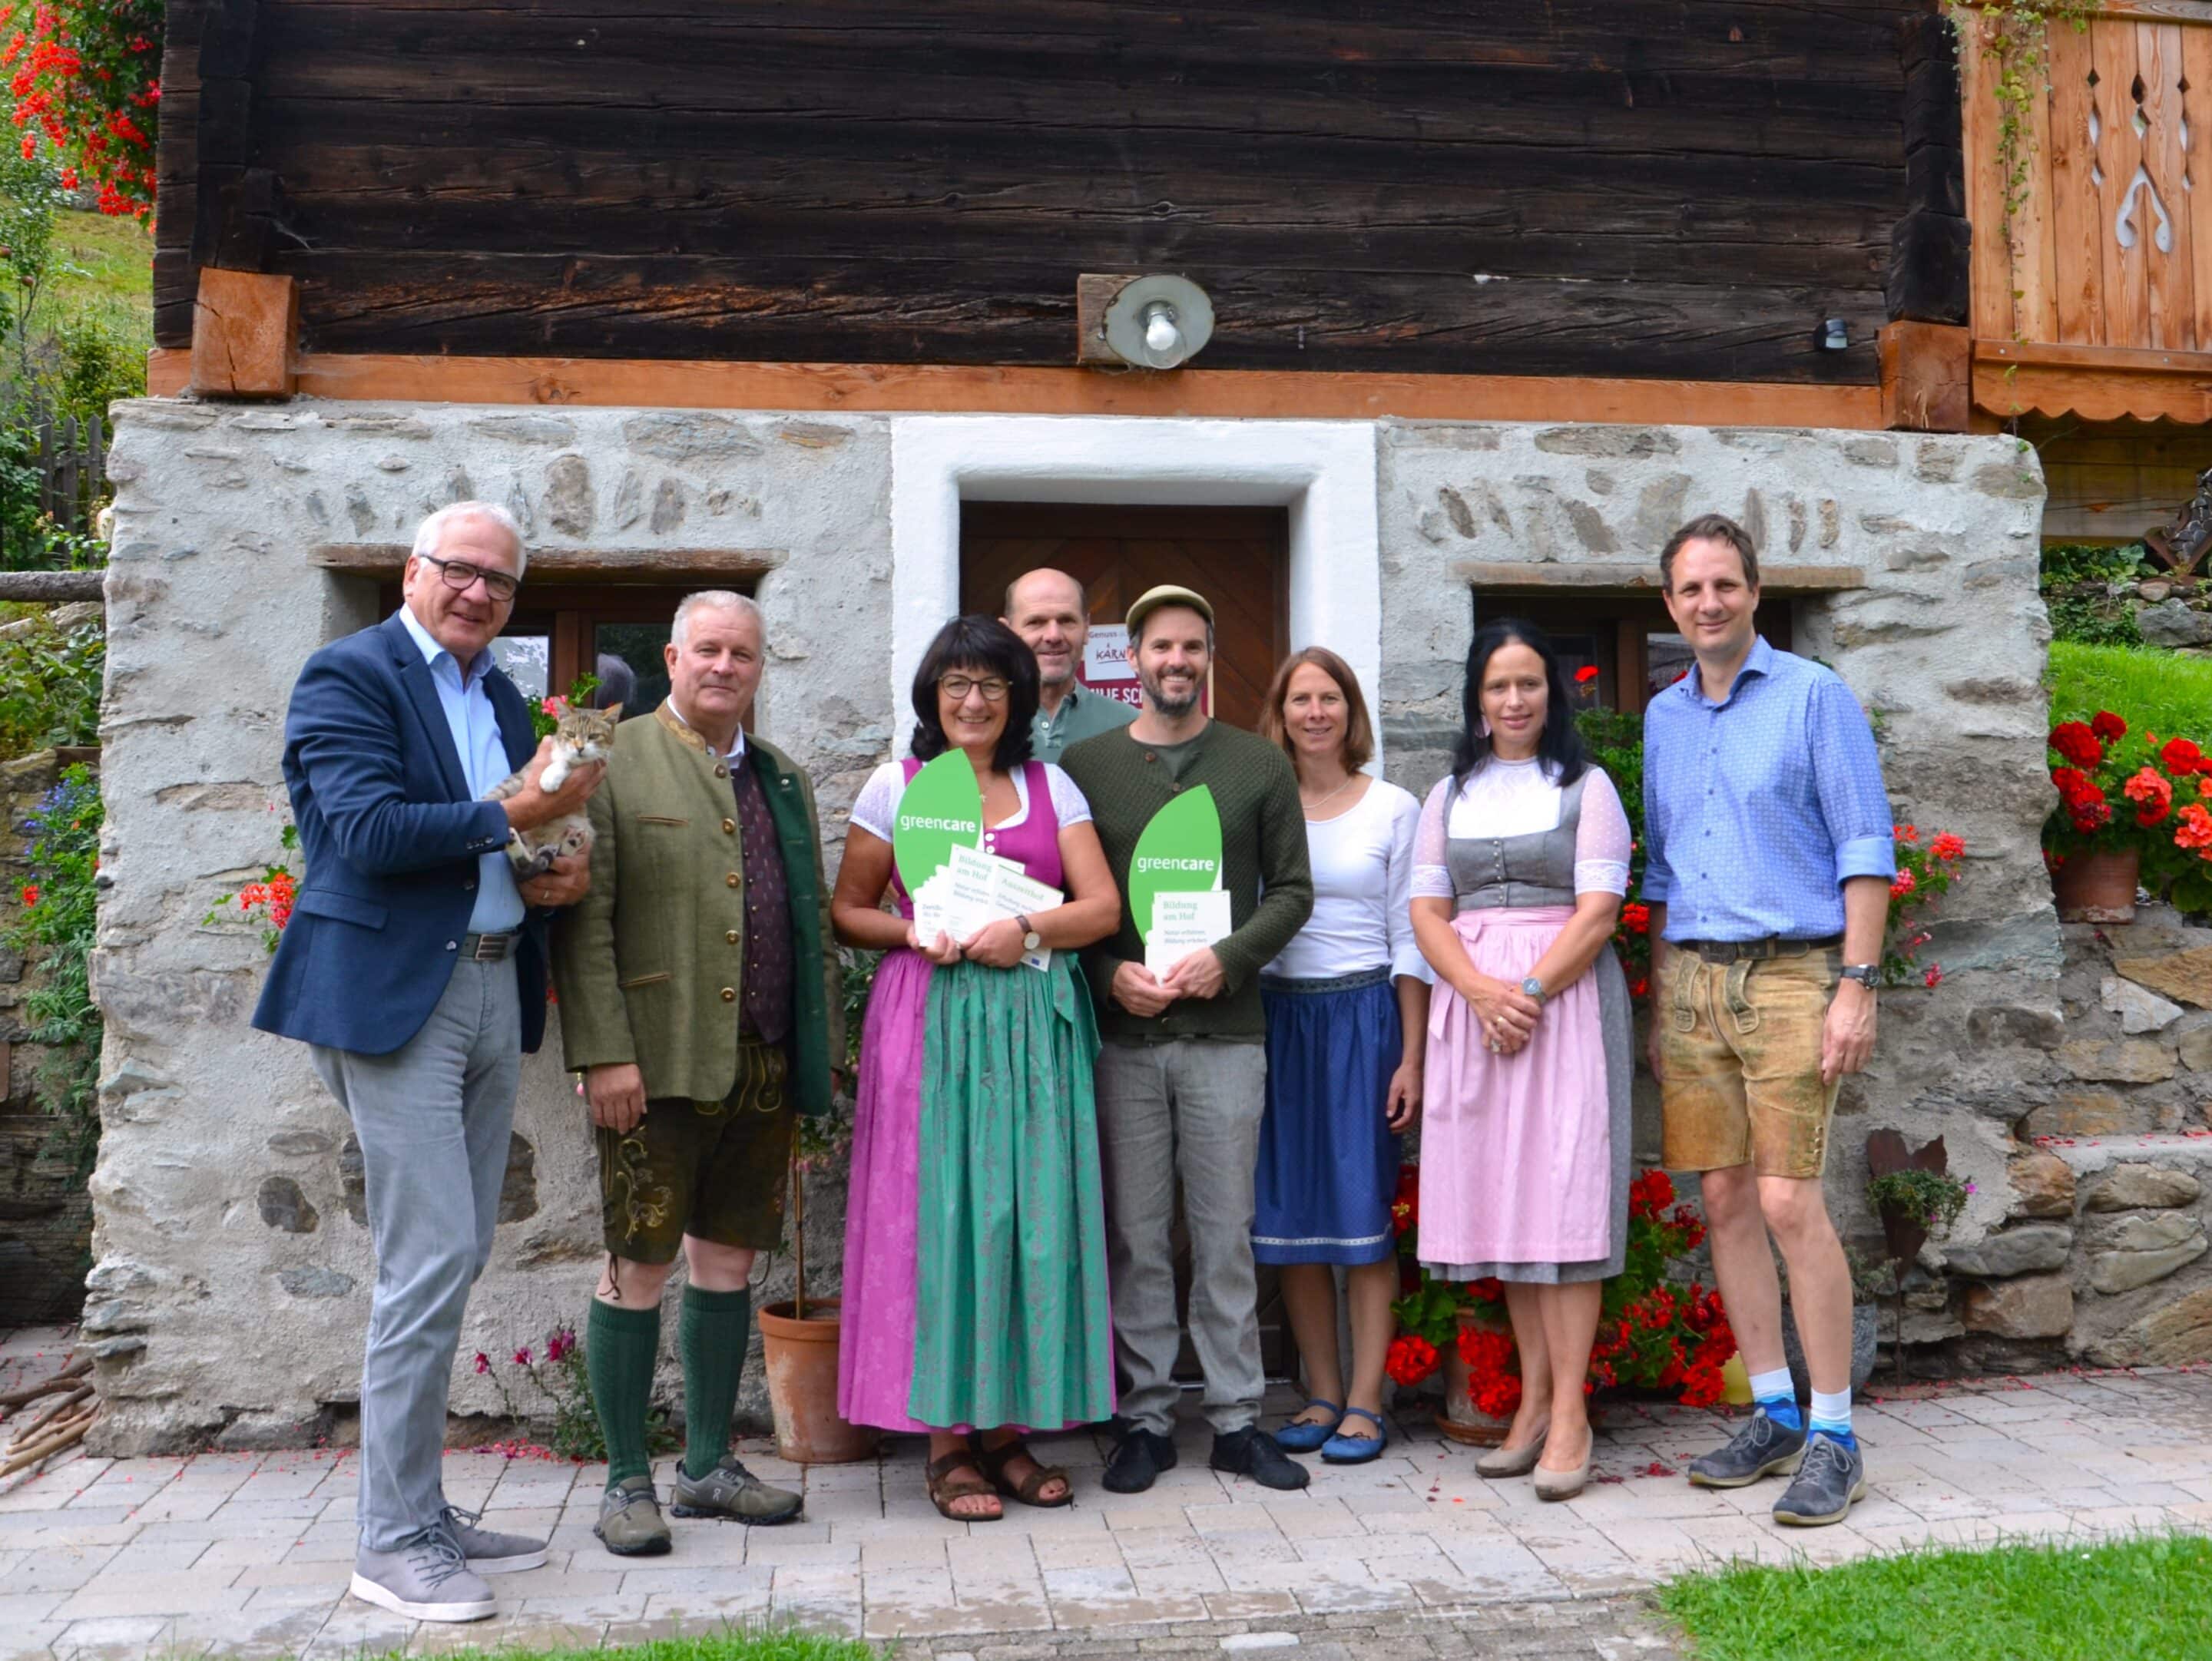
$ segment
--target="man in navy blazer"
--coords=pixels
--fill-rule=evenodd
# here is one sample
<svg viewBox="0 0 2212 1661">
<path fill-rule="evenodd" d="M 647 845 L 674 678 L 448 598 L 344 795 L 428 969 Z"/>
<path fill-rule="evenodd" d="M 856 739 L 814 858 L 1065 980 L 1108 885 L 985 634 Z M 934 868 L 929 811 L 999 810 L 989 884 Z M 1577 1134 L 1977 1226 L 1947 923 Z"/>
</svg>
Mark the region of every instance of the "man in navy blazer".
<svg viewBox="0 0 2212 1661">
<path fill-rule="evenodd" d="M 367 1209 L 378 1266 L 361 1391 L 360 1543 L 350 1589 L 364 1599 L 413 1618 L 455 1621 L 488 1617 L 495 1607 L 481 1575 L 540 1567 L 544 1543 L 486 1531 L 447 1502 L 440 1482 L 448 1385 L 470 1288 L 488 1262 L 506 1167 L 521 1054 L 538 1048 L 545 1024 L 548 911 L 580 899 L 589 884 L 582 856 L 519 884 L 504 849 L 513 834 L 582 807 L 604 769 L 583 766 L 550 795 L 535 785 L 550 749 L 535 743 L 528 705 L 489 650 L 509 616 L 527 559 L 519 526 L 502 507 L 465 501 L 425 519 L 404 570 L 404 605 L 391 619 L 322 648 L 301 670 L 287 714 L 283 767 L 307 870 L 253 1019 L 255 1028 L 309 1043 L 318 1075 L 352 1118 L 363 1159 Z M 519 769 L 532 783 L 504 803 L 480 798 Z"/>
</svg>

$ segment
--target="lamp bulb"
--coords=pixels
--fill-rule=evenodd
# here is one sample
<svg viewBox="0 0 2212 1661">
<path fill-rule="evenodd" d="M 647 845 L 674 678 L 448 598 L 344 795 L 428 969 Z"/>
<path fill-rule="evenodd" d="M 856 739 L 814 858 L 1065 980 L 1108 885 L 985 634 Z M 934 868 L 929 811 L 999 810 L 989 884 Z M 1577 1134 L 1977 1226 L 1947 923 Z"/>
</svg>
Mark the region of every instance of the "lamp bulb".
<svg viewBox="0 0 2212 1661">
<path fill-rule="evenodd" d="M 1145 312 L 1144 341 L 1149 355 L 1159 359 L 1169 357 L 1181 343 L 1182 337 L 1173 307 L 1164 301 L 1155 301 Z"/>
</svg>

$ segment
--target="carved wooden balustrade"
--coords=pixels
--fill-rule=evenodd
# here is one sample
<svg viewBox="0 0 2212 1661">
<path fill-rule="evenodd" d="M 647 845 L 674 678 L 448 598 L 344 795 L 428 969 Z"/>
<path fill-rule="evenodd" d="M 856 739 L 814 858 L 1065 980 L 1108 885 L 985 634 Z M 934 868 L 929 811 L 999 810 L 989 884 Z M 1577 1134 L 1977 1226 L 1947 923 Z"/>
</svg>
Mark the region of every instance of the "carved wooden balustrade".
<svg viewBox="0 0 2212 1661">
<path fill-rule="evenodd" d="M 1972 292 L 1975 403 L 1987 413 L 2212 420 L 2212 4 L 2200 0 L 2135 0 L 2104 7 L 2082 32 L 2055 19 L 2048 28 L 2048 88 L 2033 98 L 2021 126 L 2026 192 L 2003 235 L 2005 185 L 2000 148 L 2001 112 L 1985 52 L 1960 50 L 1967 216 L 1973 227 Z"/>
</svg>

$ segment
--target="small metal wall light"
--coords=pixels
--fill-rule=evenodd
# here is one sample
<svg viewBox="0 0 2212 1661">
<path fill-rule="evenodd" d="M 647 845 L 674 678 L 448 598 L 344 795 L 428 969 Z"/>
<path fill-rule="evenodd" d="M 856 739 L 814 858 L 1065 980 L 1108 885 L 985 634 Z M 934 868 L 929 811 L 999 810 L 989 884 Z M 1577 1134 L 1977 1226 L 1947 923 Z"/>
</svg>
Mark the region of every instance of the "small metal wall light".
<svg viewBox="0 0 2212 1661">
<path fill-rule="evenodd" d="M 1847 320 L 1841 318 L 1828 318 L 1824 320 L 1816 333 L 1816 345 L 1820 349 L 1835 351 L 1848 349 L 1850 343 Z"/>
<path fill-rule="evenodd" d="M 1169 275 L 1127 276 L 1085 274 L 1078 280 L 1079 364 L 1097 367 L 1133 367 L 1164 371 L 1178 367 L 1208 343 L 1215 320 L 1212 303 L 1203 289 L 1186 277 Z"/>
</svg>

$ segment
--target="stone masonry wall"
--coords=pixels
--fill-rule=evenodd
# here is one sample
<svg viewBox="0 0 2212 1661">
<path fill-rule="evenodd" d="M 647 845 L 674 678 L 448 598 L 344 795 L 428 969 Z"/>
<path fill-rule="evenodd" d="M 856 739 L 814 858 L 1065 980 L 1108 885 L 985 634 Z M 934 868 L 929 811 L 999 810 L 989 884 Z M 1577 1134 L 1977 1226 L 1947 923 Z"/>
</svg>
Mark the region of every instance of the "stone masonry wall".
<svg viewBox="0 0 2212 1661">
<path fill-rule="evenodd" d="M 343 1114 L 314 1080 L 304 1047 L 248 1028 L 266 959 L 254 928 L 200 923 L 210 903 L 276 857 L 283 714 L 298 667 L 317 646 L 376 619 L 374 585 L 311 563 L 316 543 L 405 543 L 426 512 L 462 496 L 504 500 L 529 530 L 533 585 L 581 549 L 635 560 L 650 574 L 738 555 L 758 568 L 769 652 L 760 724 L 815 774 L 829 836 L 890 737 L 884 676 L 855 672 L 857 642 L 872 666 L 889 629 L 888 436 L 881 420 L 307 404 L 253 409 L 149 401 L 120 405 L 109 469 L 118 494 L 107 586 L 109 676 L 103 730 L 108 876 L 94 983 L 106 1016 L 103 1155 L 92 1186 L 99 1215 L 86 1324 L 100 1358 L 107 1451 L 307 1440 L 356 1391 L 373 1269 Z M 597 1182 L 584 1115 L 561 1065 L 557 1031 L 525 1067 L 509 1191 L 491 1266 L 473 1300 L 453 1395 L 457 1413 L 495 1414 L 499 1399 L 465 1364 L 476 1349 L 502 1355 L 584 1311 L 599 1260 Z M 836 1282 L 842 1207 L 832 1193 L 810 1206 L 810 1273 Z"/>
<path fill-rule="evenodd" d="M 832 843 L 858 785 L 895 741 L 882 658 L 891 631 L 889 419 L 301 403 L 255 409 L 148 401 L 122 406 L 110 471 L 119 489 L 109 588 L 106 896 L 94 982 L 108 1021 L 90 1328 L 101 1359 L 106 1452 L 304 1439 L 355 1392 L 372 1268 L 345 1157 L 347 1127 L 295 1046 L 252 1033 L 246 1023 L 266 960 L 250 928 L 200 925 L 210 902 L 275 857 L 282 714 L 298 664 L 323 641 L 375 620 L 374 585 L 313 564 L 318 543 L 404 542 L 424 512 L 464 494 L 507 500 L 531 530 L 535 581 L 565 561 L 633 560 L 648 570 L 739 555 L 759 565 L 770 641 L 762 729 L 814 770 Z M 2063 1034 L 2060 937 L 2035 842 L 2045 804 L 2040 674 L 2048 627 L 2035 587 L 2040 486 L 2034 458 L 2005 439 L 1781 431 L 1388 422 L 1381 426 L 1382 710 L 1389 776 L 1423 791 L 1445 767 L 1477 568 L 1511 563 L 1540 585 L 1583 566 L 1644 570 L 1673 524 L 1706 508 L 1736 512 L 1762 537 L 1771 565 L 1856 567 L 1865 585 L 1796 601 L 1798 645 L 1833 664 L 1879 717 L 1887 773 L 1901 815 L 1967 838 L 1967 870 L 1926 953 L 1948 976 L 1886 1000 L 1880 1065 L 1846 1090 L 1829 1185 L 1847 1229 L 1864 1239 L 1863 1133 L 1881 1124 L 1948 1138 L 1954 1164 L 1981 1189 L 1954 1243 L 1968 1246 L 2005 1220 L 2017 1121 L 2057 1100 L 2051 1053 Z M 500 1403 L 465 1357 L 508 1352 L 582 1309 L 597 1264 L 596 1187 L 584 1121 L 553 1043 L 526 1068 L 507 1215 L 464 1336 L 454 1410 L 493 1415 Z M 842 1205 L 827 1191 L 810 1201 L 809 1270 L 825 1287 L 837 1276 Z M 1653 1151 L 1648 1099 L 1638 1143 Z"/>
</svg>

